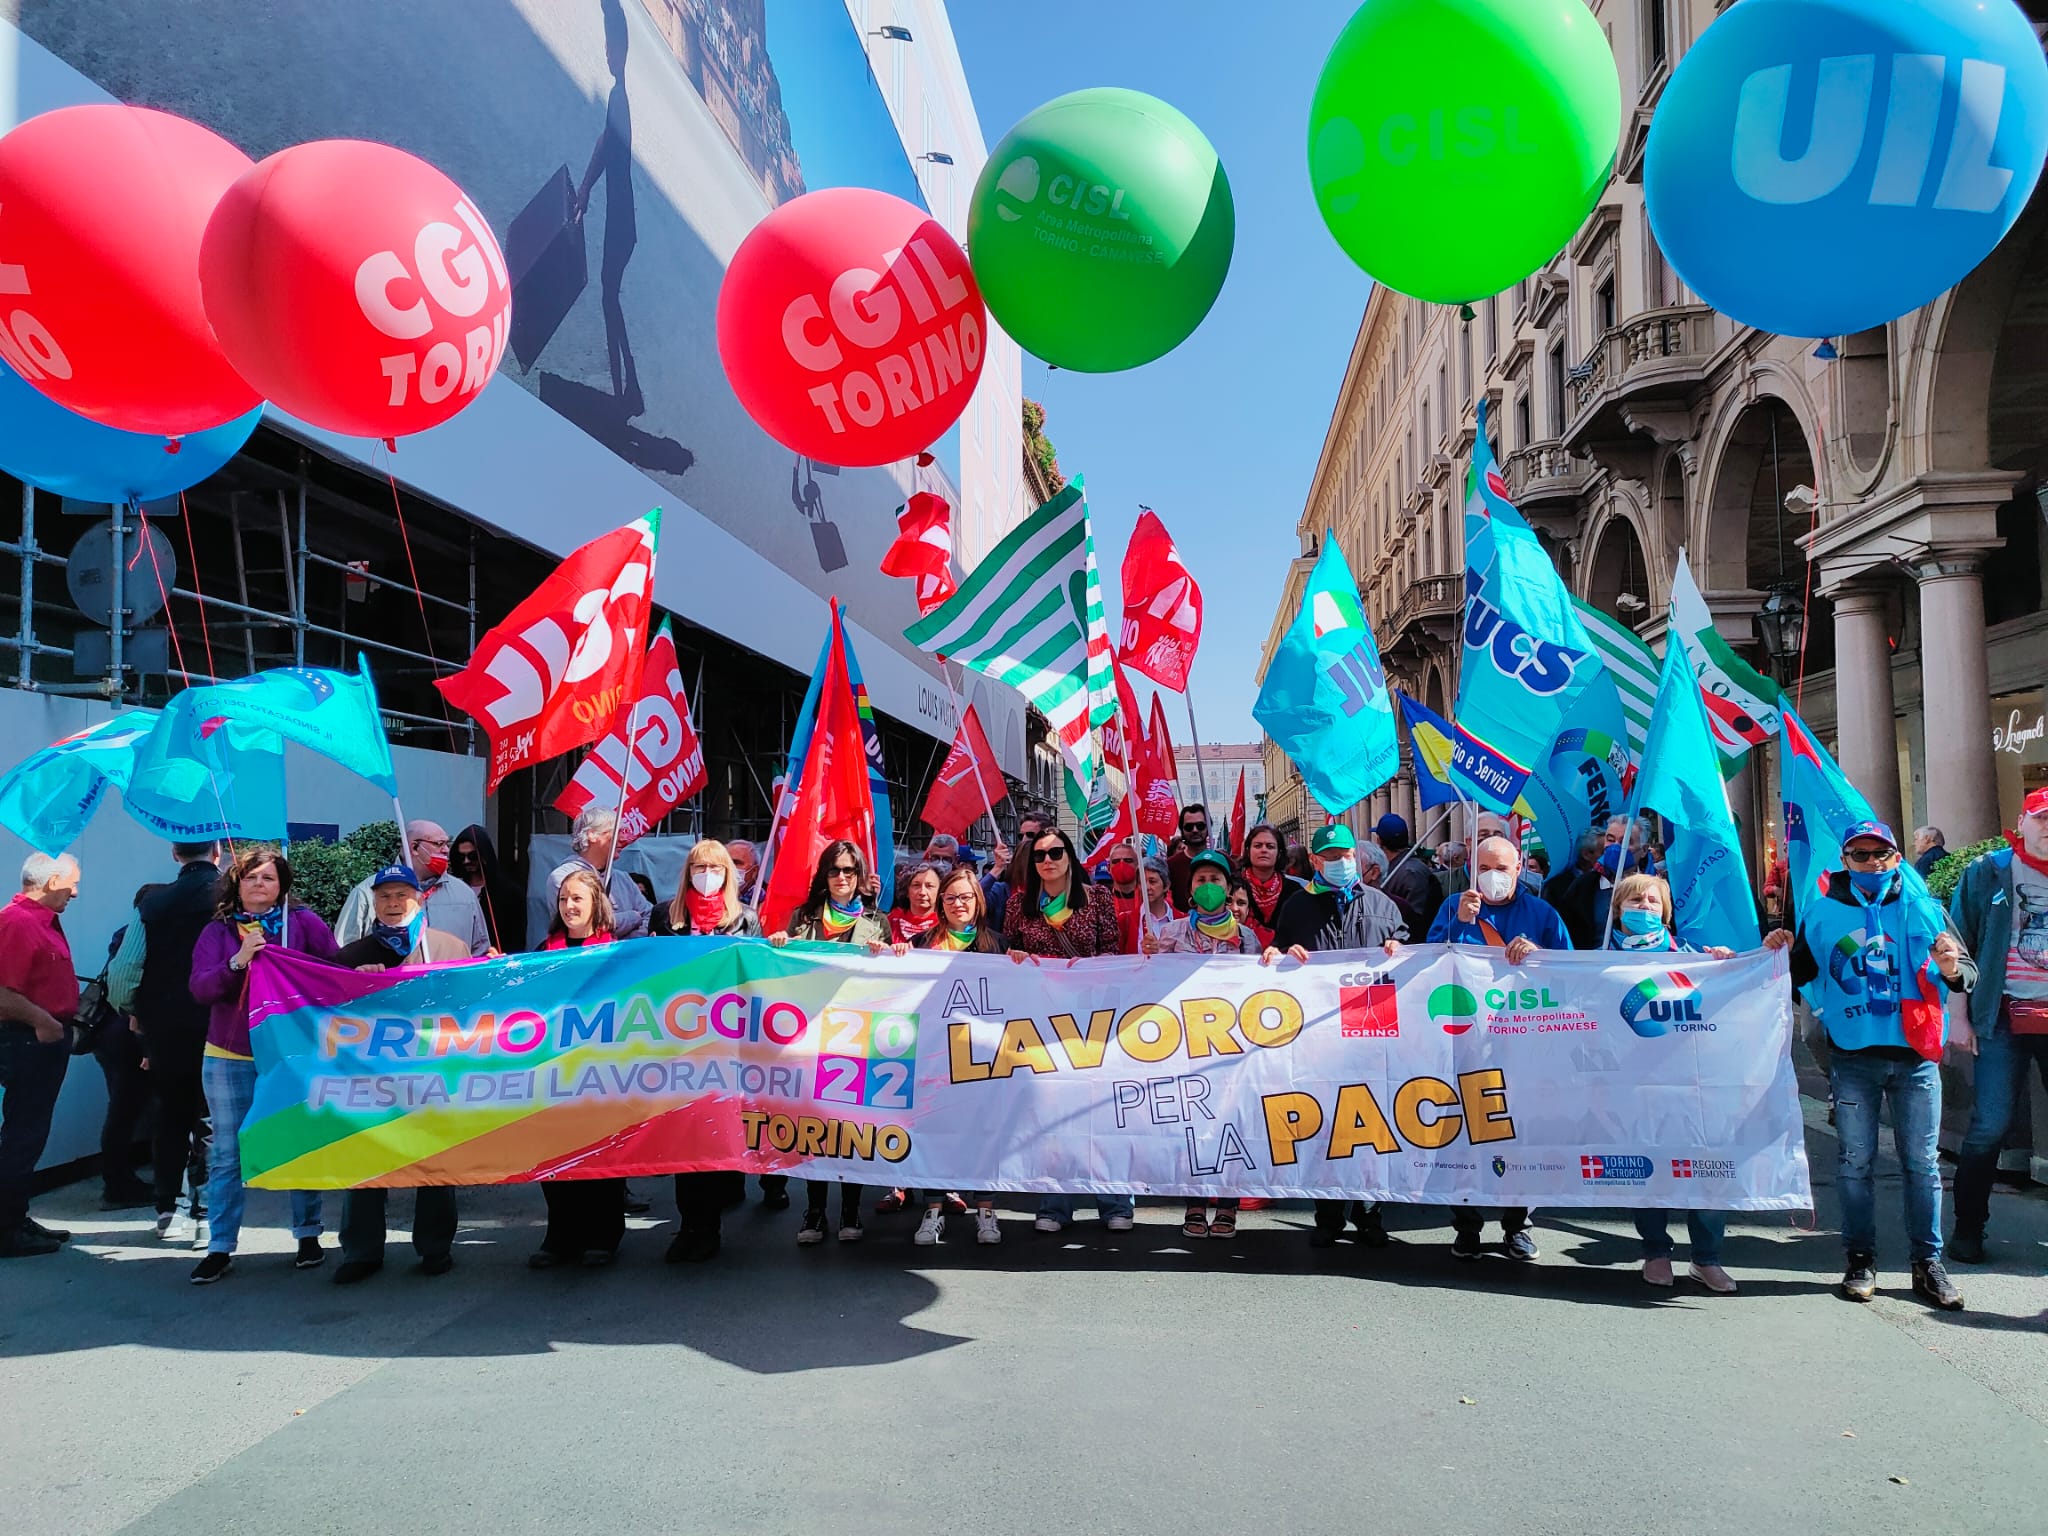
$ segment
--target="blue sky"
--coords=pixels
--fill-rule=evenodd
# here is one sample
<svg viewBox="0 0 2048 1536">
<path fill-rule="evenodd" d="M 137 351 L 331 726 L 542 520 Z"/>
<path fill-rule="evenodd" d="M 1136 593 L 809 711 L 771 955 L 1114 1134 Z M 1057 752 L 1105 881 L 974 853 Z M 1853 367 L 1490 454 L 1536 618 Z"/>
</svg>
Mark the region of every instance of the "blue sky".
<svg viewBox="0 0 2048 1536">
<path fill-rule="evenodd" d="M 1226 287 L 1202 327 L 1174 353 L 1139 370 L 1094 376 L 1055 370 L 1026 357 L 1023 392 L 1044 403 L 1063 472 L 1085 472 L 1113 625 L 1121 605 L 1114 572 L 1143 502 L 1160 513 L 1205 594 L 1205 630 L 1190 686 L 1205 741 L 1257 741 L 1252 714 L 1258 660 L 1296 544 L 1294 533 L 1369 289 L 1368 278 L 1337 249 L 1316 211 L 1306 175 L 1306 115 L 1321 62 L 1355 5 L 1313 0 L 1257 8 L 1199 0 L 1042 0 L 1026 9 L 990 0 L 956 0 L 949 12 L 983 131 L 991 149 L 1017 119 L 1050 98 L 1087 86 L 1123 86 L 1159 96 L 1193 118 L 1215 144 L 1230 178 L 1238 218 L 1235 254 Z M 1185 731 L 1185 712 L 1167 700 L 1177 740 Z"/>
</svg>

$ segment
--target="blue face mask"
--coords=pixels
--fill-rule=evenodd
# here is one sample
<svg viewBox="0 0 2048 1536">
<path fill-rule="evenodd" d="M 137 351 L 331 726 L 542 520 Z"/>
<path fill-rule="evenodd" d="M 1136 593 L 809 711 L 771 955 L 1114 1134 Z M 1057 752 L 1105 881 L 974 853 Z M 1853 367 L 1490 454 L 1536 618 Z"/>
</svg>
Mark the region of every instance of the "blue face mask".
<svg viewBox="0 0 2048 1536">
<path fill-rule="evenodd" d="M 1848 872 L 1851 885 L 1858 894 L 1867 900 L 1877 900 L 1885 894 L 1894 876 L 1894 871 L 1853 870 Z"/>
<path fill-rule="evenodd" d="M 1341 890 L 1348 889 L 1357 883 L 1359 878 L 1357 860 L 1351 856 L 1326 862 L 1321 872 L 1321 881 L 1331 888 Z"/>
<path fill-rule="evenodd" d="M 1660 913 L 1643 909 L 1623 909 L 1619 915 L 1624 930 L 1632 935 L 1647 936 L 1662 932 L 1665 926 Z"/>
</svg>

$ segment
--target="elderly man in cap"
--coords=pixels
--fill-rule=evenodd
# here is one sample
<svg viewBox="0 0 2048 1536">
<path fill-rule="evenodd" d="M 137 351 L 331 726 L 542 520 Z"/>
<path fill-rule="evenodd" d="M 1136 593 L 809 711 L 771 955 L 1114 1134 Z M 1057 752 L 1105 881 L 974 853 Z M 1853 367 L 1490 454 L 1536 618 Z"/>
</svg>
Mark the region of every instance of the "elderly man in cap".
<svg viewBox="0 0 2048 1536">
<path fill-rule="evenodd" d="M 72 857 L 31 853 L 21 868 L 21 890 L 0 912 L 0 1258 L 39 1256 L 56 1252 L 72 1233 L 43 1226 L 29 1215 L 32 1178 L 47 1141 L 54 1109 L 68 1067 L 71 1030 L 81 992 L 60 916 L 78 891 L 81 867 Z"/>
<path fill-rule="evenodd" d="M 569 874 L 579 869 L 595 874 L 602 883 L 615 911 L 615 938 L 622 940 L 648 935 L 653 905 L 615 860 L 620 821 L 615 810 L 605 807 L 590 807 L 577 815 L 571 829 L 572 856 L 555 867 L 548 876 L 548 902 L 552 911 L 562 882 Z"/>
<path fill-rule="evenodd" d="M 1907 898 L 1898 840 L 1888 825 L 1866 820 L 1845 828 L 1841 869 L 1830 872 L 1821 897 L 1801 903 L 1798 936 L 1790 954 L 1791 979 L 1827 1030 L 1840 1162 L 1838 1175 L 1846 1265 L 1840 1291 L 1851 1300 L 1870 1301 L 1876 1290 L 1875 1162 L 1882 1106 L 1888 1099 L 1900 1161 L 1913 1291 L 1943 1310 L 1960 1310 L 1965 1302 L 1942 1266 L 1938 1138 L 1942 1109 L 1940 1062 L 1948 1009 L 1928 1010 L 1918 980 L 1931 962 L 1951 988 L 1968 992 L 1976 983 L 1978 969 L 1952 931 L 1929 924 Z"/>
<path fill-rule="evenodd" d="M 419 899 L 436 927 L 463 940 L 472 956 L 482 956 L 491 950 L 491 933 L 476 895 L 465 879 L 449 876 L 450 837 L 439 824 L 425 819 L 407 822 L 408 853 L 413 870 L 419 875 Z M 346 947 L 368 934 L 374 918 L 370 878 L 350 890 L 333 929 L 337 943 Z"/>
<path fill-rule="evenodd" d="M 368 879 L 373 906 L 369 933 L 340 950 L 336 962 L 364 971 L 379 971 L 398 966 L 428 966 L 472 959 L 467 940 L 428 925 L 418 874 L 407 866 L 395 864 L 379 870 Z M 341 1228 L 342 1262 L 334 1274 L 335 1284 L 356 1284 L 382 1269 L 386 1236 L 387 1189 L 381 1187 L 352 1189 L 344 1192 Z M 413 1243 L 425 1275 L 441 1275 L 453 1267 L 452 1244 L 458 1226 L 455 1190 L 446 1186 L 423 1186 L 416 1191 Z"/>
</svg>

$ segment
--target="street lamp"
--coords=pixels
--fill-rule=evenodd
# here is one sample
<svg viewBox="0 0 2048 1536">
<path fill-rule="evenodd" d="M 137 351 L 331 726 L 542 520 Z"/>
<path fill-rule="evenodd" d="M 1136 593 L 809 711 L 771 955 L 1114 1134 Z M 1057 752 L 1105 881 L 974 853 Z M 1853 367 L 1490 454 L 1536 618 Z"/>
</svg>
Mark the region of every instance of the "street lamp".
<svg viewBox="0 0 2048 1536">
<path fill-rule="evenodd" d="M 919 160 L 950 167 L 955 164 L 954 158 L 948 153 L 942 152 L 929 152 L 918 156 Z"/>
<path fill-rule="evenodd" d="M 1798 594 L 1790 583 L 1773 584 L 1760 611 L 1754 616 L 1753 623 L 1778 680 L 1782 682 L 1785 672 L 1801 653 L 1804 635 L 1805 614 Z"/>
<path fill-rule="evenodd" d="M 907 28 L 900 25 L 884 25 L 870 31 L 869 35 L 879 37 L 889 41 L 905 43 L 914 41 L 912 32 Z"/>
</svg>

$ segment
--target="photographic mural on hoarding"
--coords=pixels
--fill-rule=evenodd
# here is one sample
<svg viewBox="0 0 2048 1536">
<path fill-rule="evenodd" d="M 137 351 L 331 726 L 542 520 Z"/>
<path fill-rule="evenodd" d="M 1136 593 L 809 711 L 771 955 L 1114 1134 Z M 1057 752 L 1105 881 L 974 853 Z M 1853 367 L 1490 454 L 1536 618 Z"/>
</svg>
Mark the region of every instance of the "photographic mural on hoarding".
<svg viewBox="0 0 2048 1536">
<path fill-rule="evenodd" d="M 392 142 L 437 164 L 471 195 L 496 229 L 514 279 L 514 318 L 504 373 L 602 445 L 819 594 L 818 630 L 829 594 L 844 598 L 857 622 L 929 672 L 901 632 L 917 618 L 910 584 L 882 576 L 877 566 L 896 529 L 893 512 L 913 489 L 932 489 L 959 506 L 959 485 L 1009 482 L 956 427 L 934 446 L 934 466 L 844 469 L 791 453 L 754 426 L 733 396 L 718 361 L 714 316 L 724 268 L 741 239 L 776 205 L 821 186 L 868 185 L 925 204 L 852 18 L 837 0 L 353 0 L 343 7 L 251 6 L 236 0 L 25 0 L 17 12 L 23 32 L 116 96 L 204 121 L 257 158 L 309 138 L 358 137 Z M 619 520 L 619 508 L 565 508 L 564 546 Z M 1000 707 L 999 757 L 1021 765 L 1021 712 Z"/>
</svg>

